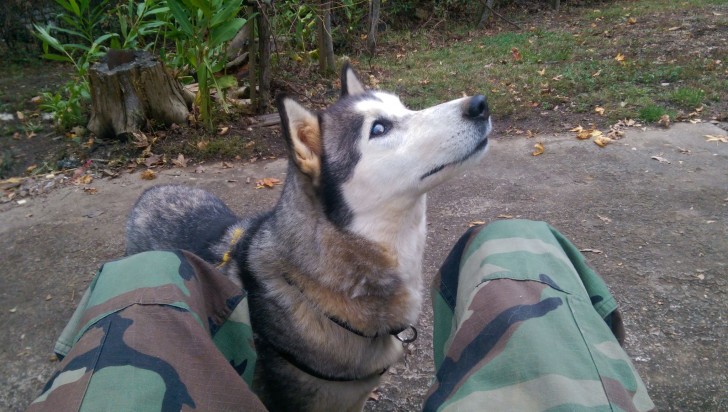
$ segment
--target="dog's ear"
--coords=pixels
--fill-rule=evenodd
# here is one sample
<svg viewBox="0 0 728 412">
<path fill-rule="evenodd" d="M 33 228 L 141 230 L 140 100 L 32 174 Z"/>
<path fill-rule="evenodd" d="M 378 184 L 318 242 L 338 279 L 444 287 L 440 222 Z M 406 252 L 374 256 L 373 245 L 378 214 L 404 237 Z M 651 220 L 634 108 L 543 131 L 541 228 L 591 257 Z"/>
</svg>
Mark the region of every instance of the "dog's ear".
<svg viewBox="0 0 728 412">
<path fill-rule="evenodd" d="M 301 172 L 310 177 L 314 185 L 318 184 L 321 167 L 320 158 L 322 150 L 322 140 L 318 116 L 305 108 L 291 98 L 282 95 L 277 97 L 277 104 L 282 123 L 282 127 L 290 158 Z"/>
<path fill-rule="evenodd" d="M 343 66 L 341 74 L 341 83 L 342 87 L 341 92 L 341 98 L 351 95 L 351 96 L 360 94 L 365 93 L 365 89 L 363 85 L 359 79 L 356 73 L 347 61 Z"/>
</svg>

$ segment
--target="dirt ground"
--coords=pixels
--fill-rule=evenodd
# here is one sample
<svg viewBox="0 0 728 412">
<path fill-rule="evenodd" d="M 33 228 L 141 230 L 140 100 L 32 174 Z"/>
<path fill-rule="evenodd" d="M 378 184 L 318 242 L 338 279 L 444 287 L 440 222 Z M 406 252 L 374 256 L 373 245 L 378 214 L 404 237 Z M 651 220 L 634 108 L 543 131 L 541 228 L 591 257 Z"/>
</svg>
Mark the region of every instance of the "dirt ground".
<svg viewBox="0 0 728 412">
<path fill-rule="evenodd" d="M 531 156 L 535 139 L 495 137 L 490 154 L 477 168 L 430 194 L 429 201 L 429 227 L 424 274 L 429 281 L 460 234 L 474 221 L 489 221 L 510 217 L 546 220 L 568 236 L 578 247 L 597 251 L 586 253 L 591 265 L 604 276 L 621 305 L 628 334 L 626 347 L 659 409 L 715 411 L 728 409 L 727 345 L 728 327 L 728 143 L 708 142 L 705 135 L 726 135 L 718 125 L 704 124 L 677 124 L 668 130 L 628 129 L 626 137 L 604 148 L 573 138 L 573 134 L 541 136 L 546 152 L 538 157 Z M 0 410 L 24 410 L 56 368 L 51 348 L 100 263 L 123 255 L 123 225 L 130 207 L 144 188 L 158 183 L 183 183 L 206 188 L 217 194 L 241 214 L 264 210 L 274 203 L 281 188 L 255 189 L 255 180 L 267 177 L 285 178 L 285 160 L 267 162 L 232 162 L 230 169 L 217 162 L 204 165 L 204 173 L 195 173 L 195 167 L 162 170 L 155 181 L 142 180 L 138 173 L 92 181 L 93 192 L 68 184 L 42 195 L 0 205 L 0 330 Z M 421 333 L 404 362 L 390 369 L 377 401 L 369 401 L 368 411 L 418 411 L 432 375 L 432 315 L 428 302 L 418 327 Z"/>
</svg>

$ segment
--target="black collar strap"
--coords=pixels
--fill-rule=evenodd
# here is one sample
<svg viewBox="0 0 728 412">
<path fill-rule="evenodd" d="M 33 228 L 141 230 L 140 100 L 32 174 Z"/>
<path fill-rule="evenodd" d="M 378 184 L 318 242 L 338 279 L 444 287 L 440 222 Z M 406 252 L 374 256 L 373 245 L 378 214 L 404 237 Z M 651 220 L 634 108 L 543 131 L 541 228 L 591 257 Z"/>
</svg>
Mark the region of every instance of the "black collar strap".
<svg viewBox="0 0 728 412">
<path fill-rule="evenodd" d="M 354 376 L 332 376 L 318 371 L 310 367 L 298 359 L 295 355 L 272 344 L 269 340 L 265 339 L 266 341 L 274 351 L 286 361 L 296 368 L 309 375 L 322 380 L 337 382 L 348 382 L 366 380 L 383 375 L 389 368 L 385 368 L 382 370 L 362 377 Z"/>
<path fill-rule="evenodd" d="M 402 343 L 411 343 L 415 341 L 418 335 L 417 331 L 413 325 L 409 325 L 401 328 L 389 331 L 388 334 L 393 336 Z M 372 339 L 382 336 L 378 334 L 368 335 L 354 328 L 345 321 L 322 312 L 329 320 L 346 330 L 358 336 L 370 339 Z M 308 298 L 301 287 L 293 282 L 286 274 L 283 274 L 284 280 L 291 286 L 295 288 L 308 300 Z M 402 338 L 398 335 L 410 328 L 412 332 L 410 337 Z"/>
</svg>

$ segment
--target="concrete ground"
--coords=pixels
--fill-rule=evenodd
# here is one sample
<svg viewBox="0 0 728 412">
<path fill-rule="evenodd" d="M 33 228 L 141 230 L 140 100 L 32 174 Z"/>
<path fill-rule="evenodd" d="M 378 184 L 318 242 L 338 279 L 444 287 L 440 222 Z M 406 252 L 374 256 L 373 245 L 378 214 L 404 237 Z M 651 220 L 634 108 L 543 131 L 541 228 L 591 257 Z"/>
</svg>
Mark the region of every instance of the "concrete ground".
<svg viewBox="0 0 728 412">
<path fill-rule="evenodd" d="M 433 192 L 429 198 L 429 230 L 424 272 L 428 282 L 456 239 L 472 221 L 491 221 L 512 217 L 548 221 L 586 252 L 591 265 L 604 276 L 621 305 L 628 335 L 626 347 L 659 410 L 728 410 L 728 143 L 706 141 L 705 135 L 726 135 L 724 130 L 709 124 L 677 124 L 668 130 L 629 129 L 625 138 L 604 148 L 574 138 L 572 134 L 541 137 L 546 153 L 536 157 L 530 155 L 536 139 L 516 138 L 494 139 L 491 151 L 477 168 Z M 0 410 L 23 410 L 35 396 L 58 364 L 51 359 L 53 344 L 100 263 L 123 255 L 123 224 L 130 207 L 144 188 L 158 183 L 183 183 L 203 187 L 217 194 L 241 214 L 264 210 L 274 203 L 281 189 L 255 189 L 255 180 L 268 177 L 284 178 L 285 161 L 278 160 L 267 163 L 237 164 L 224 170 L 220 164 L 205 164 L 205 173 L 194 173 L 194 168 L 163 170 L 155 181 L 140 180 L 139 173 L 91 182 L 97 193 L 88 194 L 72 184 L 19 204 L 0 205 L 0 377 Z M 431 349 L 432 315 L 428 305 L 419 323 L 420 339 L 411 346 L 405 361 L 391 369 L 376 401 L 369 401 L 368 411 L 418 410 L 433 371 Z"/>
</svg>

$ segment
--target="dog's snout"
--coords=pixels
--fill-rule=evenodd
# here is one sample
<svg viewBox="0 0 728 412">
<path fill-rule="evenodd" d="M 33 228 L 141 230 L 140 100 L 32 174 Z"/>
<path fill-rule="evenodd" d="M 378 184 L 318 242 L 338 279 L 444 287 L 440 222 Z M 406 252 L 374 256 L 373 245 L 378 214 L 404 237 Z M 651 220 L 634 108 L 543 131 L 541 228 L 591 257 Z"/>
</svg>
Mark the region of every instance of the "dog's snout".
<svg viewBox="0 0 728 412">
<path fill-rule="evenodd" d="M 468 118 L 474 119 L 483 118 L 487 119 L 490 116 L 489 109 L 485 96 L 479 94 L 471 97 L 466 100 L 463 106 L 463 115 Z"/>
</svg>

